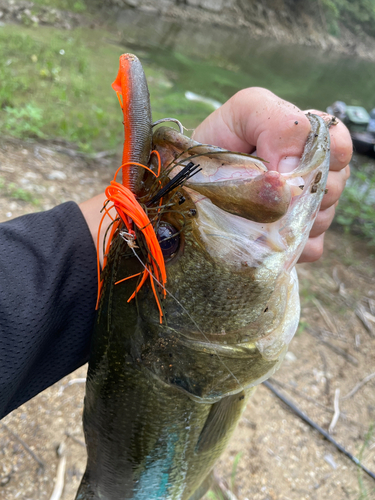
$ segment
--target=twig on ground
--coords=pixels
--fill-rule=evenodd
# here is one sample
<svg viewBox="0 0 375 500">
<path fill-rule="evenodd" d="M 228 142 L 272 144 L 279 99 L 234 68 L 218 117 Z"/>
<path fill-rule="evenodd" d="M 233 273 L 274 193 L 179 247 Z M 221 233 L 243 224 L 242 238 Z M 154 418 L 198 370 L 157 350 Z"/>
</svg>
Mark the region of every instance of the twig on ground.
<svg viewBox="0 0 375 500">
<path fill-rule="evenodd" d="M 80 445 L 86 448 L 86 444 L 81 440 L 79 439 L 75 436 L 67 431 L 65 431 L 65 435 L 69 438 L 70 438 L 75 442 Z"/>
<path fill-rule="evenodd" d="M 330 413 L 334 413 L 333 409 L 324 405 L 318 401 L 311 397 L 299 391 L 293 387 L 289 385 L 284 384 L 281 382 L 273 378 L 268 379 L 273 383 L 281 387 L 281 388 L 290 390 L 298 396 L 303 398 L 308 401 Z"/>
<path fill-rule="evenodd" d="M 72 385 L 79 383 L 84 383 L 86 382 L 86 378 L 77 378 L 73 379 L 68 382 L 63 386 L 59 388 L 57 395 L 60 396 L 61 396 L 66 388 Z"/>
<path fill-rule="evenodd" d="M 355 345 L 357 349 L 358 349 L 361 343 L 361 338 L 359 334 L 357 333 L 355 336 Z"/>
<path fill-rule="evenodd" d="M 333 430 L 337 423 L 340 416 L 339 400 L 340 396 L 340 389 L 336 388 L 335 392 L 334 401 L 334 414 L 328 430 L 329 434 L 332 434 Z"/>
<path fill-rule="evenodd" d="M 319 432 L 323 437 L 336 447 L 339 451 L 345 455 L 357 465 L 373 479 L 375 480 L 375 473 L 371 471 L 366 467 L 354 456 L 349 452 L 340 444 L 335 441 L 328 433 L 312 420 L 293 403 L 284 396 L 268 381 L 264 381 L 263 384 L 277 397 L 285 404 L 291 409 L 303 420 L 309 425 Z"/>
<path fill-rule="evenodd" d="M 351 397 L 362 387 L 369 381 L 373 378 L 375 377 L 375 372 L 368 375 L 360 382 L 347 394 L 343 397 L 340 399 L 343 400 L 347 399 Z"/>
<path fill-rule="evenodd" d="M 315 305 L 317 308 L 323 319 L 327 325 L 329 330 L 337 334 L 339 333 L 337 327 L 333 321 L 331 319 L 323 306 L 318 299 L 314 298 L 312 300 Z"/>
<path fill-rule="evenodd" d="M 375 316 L 375 300 L 368 297 L 367 298 L 367 299 L 369 307 L 370 313 Z"/>
<path fill-rule="evenodd" d="M 55 484 L 54 489 L 50 498 L 50 500 L 60 500 L 63 491 L 64 485 L 64 481 L 66 465 L 65 446 L 64 442 L 62 442 L 57 449 L 57 453 L 60 458 L 57 469 Z"/>
<path fill-rule="evenodd" d="M 324 354 L 319 348 L 319 354 L 322 360 L 323 365 L 323 369 L 325 381 L 325 394 L 328 396 L 330 393 L 330 379 L 328 375 L 327 364 L 327 362 Z"/>
<path fill-rule="evenodd" d="M 337 286 L 337 292 L 342 296 L 345 298 L 347 298 L 347 292 L 346 292 L 344 283 L 339 279 L 338 274 L 338 268 L 339 267 L 335 266 L 332 273 L 333 280 L 334 280 Z"/>
<path fill-rule="evenodd" d="M 23 447 L 37 463 L 38 463 L 39 467 L 43 468 L 45 467 L 45 463 L 34 453 L 22 438 L 8 427 L 5 423 L 1 422 L 2 427 L 6 429 L 8 433 L 12 435 Z"/>
<path fill-rule="evenodd" d="M 306 328 L 306 332 L 318 339 L 323 345 L 325 345 L 332 350 L 332 351 L 341 356 L 349 362 L 355 366 L 359 365 L 358 364 L 358 360 L 353 356 L 348 353 L 344 350 L 322 339 L 319 334 L 318 334 L 310 328 Z"/>
<path fill-rule="evenodd" d="M 370 313 L 365 310 L 364 311 L 364 315 L 368 321 L 373 322 L 371 323 L 375 323 L 375 317 L 374 315 Z"/>
<path fill-rule="evenodd" d="M 339 334 L 336 334 L 330 331 L 323 329 L 318 330 L 323 337 L 328 337 L 334 340 L 340 341 L 346 343 L 348 343 L 348 339 L 345 337 Z"/>
<path fill-rule="evenodd" d="M 373 337 L 375 336 L 373 327 L 372 326 L 367 317 L 368 314 L 366 310 L 363 305 L 359 304 L 358 303 L 355 313 L 359 319 L 362 323 L 368 333 Z"/>
</svg>

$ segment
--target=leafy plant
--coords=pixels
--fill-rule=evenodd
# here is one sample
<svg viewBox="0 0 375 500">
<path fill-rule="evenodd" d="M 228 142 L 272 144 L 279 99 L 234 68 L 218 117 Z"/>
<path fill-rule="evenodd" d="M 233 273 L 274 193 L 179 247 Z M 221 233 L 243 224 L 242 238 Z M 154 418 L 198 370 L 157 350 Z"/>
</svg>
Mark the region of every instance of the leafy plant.
<svg viewBox="0 0 375 500">
<path fill-rule="evenodd" d="M 364 31 L 373 36 L 375 33 L 375 0 L 358 0 L 354 1 L 350 0 L 316 0 L 318 5 L 322 5 L 326 18 L 328 28 L 332 35 L 339 36 L 339 23 L 342 23 L 355 31 L 359 34 Z"/>
<path fill-rule="evenodd" d="M 43 118 L 42 109 L 28 102 L 24 107 L 18 108 L 5 107 L 4 112 L 6 113 L 5 118 L 5 124 L 4 129 L 14 136 L 22 138 L 27 137 L 35 137 L 44 138 L 45 136 L 41 129 L 43 122 Z"/>
</svg>

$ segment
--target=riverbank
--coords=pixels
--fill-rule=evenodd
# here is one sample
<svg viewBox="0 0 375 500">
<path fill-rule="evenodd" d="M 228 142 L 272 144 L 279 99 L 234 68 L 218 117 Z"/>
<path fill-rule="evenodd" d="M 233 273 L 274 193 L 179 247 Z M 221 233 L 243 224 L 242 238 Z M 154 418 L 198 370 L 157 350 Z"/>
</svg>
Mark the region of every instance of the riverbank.
<svg viewBox="0 0 375 500">
<path fill-rule="evenodd" d="M 235 0 L 170 0 L 107 0 L 103 2 L 89 2 L 66 0 L 37 0 L 33 1 L 23 0 L 0 0 L 0 26 L 9 23 L 18 23 L 28 26 L 51 26 L 68 30 L 80 26 L 96 27 L 115 23 L 119 16 L 123 19 L 127 17 L 133 17 L 140 13 L 152 15 L 160 21 L 160 17 L 179 23 L 191 23 L 198 27 L 232 30 L 236 35 L 240 31 L 251 40 L 275 40 L 279 43 L 315 47 L 321 50 L 358 57 L 372 61 L 375 61 L 375 39 L 361 31 L 355 33 L 343 25 L 339 25 L 339 36 L 334 36 L 329 33 L 324 13 L 310 14 L 300 9 L 292 9 L 286 0 L 280 0 L 278 10 L 272 1 L 271 6 L 266 2 L 239 2 Z"/>
<path fill-rule="evenodd" d="M 289 2 L 281 0 L 277 2 L 239 2 L 235 0 L 187 0 L 183 2 L 176 0 L 107 0 L 106 3 L 124 14 L 124 9 L 129 13 L 133 10 L 150 13 L 155 15 L 186 22 L 193 22 L 199 25 L 214 26 L 246 31 L 250 39 L 273 39 L 283 44 L 308 46 L 352 56 L 358 56 L 364 59 L 375 60 L 375 38 L 367 35 L 363 32 L 356 34 L 343 25 L 339 25 L 340 36 L 333 36 L 329 34 L 326 20 L 322 11 L 309 13 L 305 10 L 292 8 Z"/>
</svg>

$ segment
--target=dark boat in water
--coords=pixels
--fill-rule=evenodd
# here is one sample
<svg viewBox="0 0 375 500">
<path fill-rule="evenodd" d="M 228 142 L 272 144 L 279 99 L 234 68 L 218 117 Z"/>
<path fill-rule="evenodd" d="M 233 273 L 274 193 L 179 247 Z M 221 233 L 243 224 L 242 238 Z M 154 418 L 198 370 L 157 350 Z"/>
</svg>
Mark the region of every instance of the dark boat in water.
<svg viewBox="0 0 375 500">
<path fill-rule="evenodd" d="M 356 106 L 350 106 L 341 101 L 337 101 L 327 108 L 327 112 L 339 118 L 348 128 L 350 132 L 355 152 L 363 154 L 375 155 L 375 107 L 369 114 L 364 107 Z"/>
</svg>

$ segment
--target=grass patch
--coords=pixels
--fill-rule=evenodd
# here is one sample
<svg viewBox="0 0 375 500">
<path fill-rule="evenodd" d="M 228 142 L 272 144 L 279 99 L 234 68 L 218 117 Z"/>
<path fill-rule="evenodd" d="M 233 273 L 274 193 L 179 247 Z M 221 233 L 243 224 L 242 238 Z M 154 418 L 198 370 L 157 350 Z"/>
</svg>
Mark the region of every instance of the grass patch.
<svg viewBox="0 0 375 500">
<path fill-rule="evenodd" d="M 351 232 L 365 237 L 373 247 L 375 244 L 375 169 L 370 165 L 361 167 L 361 171 L 356 171 L 352 172 L 350 180 L 343 193 L 336 211 L 335 222 L 342 226 L 347 234 Z"/>
<path fill-rule="evenodd" d="M 4 178 L 0 177 L 0 189 L 6 196 L 15 200 L 28 202 L 33 204 L 35 206 L 39 206 L 40 202 L 33 193 L 17 186 L 17 185 L 11 182 L 7 184 Z"/>
<path fill-rule="evenodd" d="M 94 57 L 95 46 L 83 43 L 81 30 L 66 32 L 50 29 L 29 29 L 16 26 L 6 26 L 0 30 L 0 77 L 2 83 L 0 93 L 0 106 L 5 111 L 1 114 L 0 125 L 0 132 L 22 138 L 30 137 L 59 138 L 76 143 L 83 151 L 113 147 L 120 137 L 121 120 L 111 92 L 112 73 L 104 68 L 97 74 L 98 61 Z M 108 91 L 96 81 L 98 77 L 107 83 Z M 117 54 L 113 54 L 111 69 L 117 66 Z"/>
<path fill-rule="evenodd" d="M 64 10 L 70 11 L 76 13 L 82 13 L 87 10 L 87 6 L 85 1 L 81 0 L 33 0 L 33 3 L 36 5 L 46 6 L 59 9 Z"/>
<path fill-rule="evenodd" d="M 0 133 L 21 138 L 61 139 L 76 144 L 82 151 L 89 152 L 112 149 L 123 142 L 122 114 L 111 85 L 117 74 L 119 55 L 127 50 L 107 42 L 108 33 L 103 30 L 83 28 L 67 31 L 44 27 L 32 28 L 8 25 L 0 29 L 0 109 Z M 167 71 L 144 63 L 145 72 L 149 82 L 154 121 L 170 115 L 179 118 L 186 127 L 193 128 L 213 110 L 205 104 L 187 101 L 184 91 L 176 87 L 175 82 L 166 76 Z"/>
</svg>

